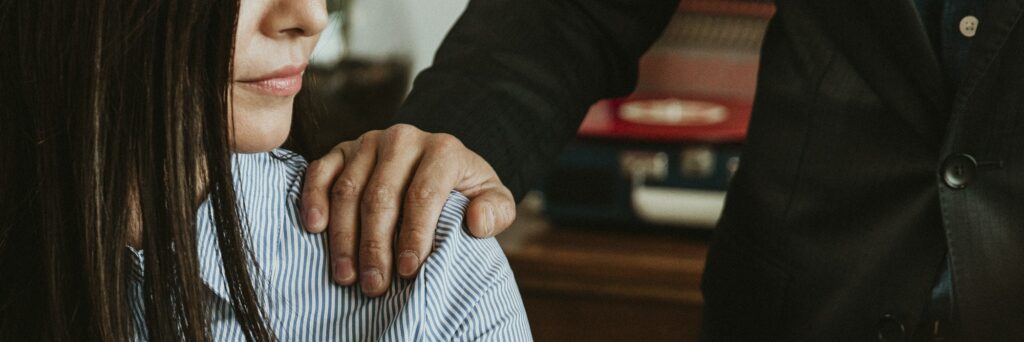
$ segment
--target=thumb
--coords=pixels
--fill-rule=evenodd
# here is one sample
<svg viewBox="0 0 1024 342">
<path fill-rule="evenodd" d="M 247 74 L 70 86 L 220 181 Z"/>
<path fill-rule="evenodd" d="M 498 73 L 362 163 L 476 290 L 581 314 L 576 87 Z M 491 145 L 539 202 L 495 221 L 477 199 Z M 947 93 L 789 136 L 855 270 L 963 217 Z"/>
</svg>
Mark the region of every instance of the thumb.
<svg viewBox="0 0 1024 342">
<path fill-rule="evenodd" d="M 514 221 L 516 214 L 514 198 L 509 190 L 499 183 L 494 186 L 488 187 L 469 197 L 470 201 L 467 211 L 466 221 L 470 232 L 474 237 L 483 238 L 495 236 L 506 230 Z"/>
</svg>

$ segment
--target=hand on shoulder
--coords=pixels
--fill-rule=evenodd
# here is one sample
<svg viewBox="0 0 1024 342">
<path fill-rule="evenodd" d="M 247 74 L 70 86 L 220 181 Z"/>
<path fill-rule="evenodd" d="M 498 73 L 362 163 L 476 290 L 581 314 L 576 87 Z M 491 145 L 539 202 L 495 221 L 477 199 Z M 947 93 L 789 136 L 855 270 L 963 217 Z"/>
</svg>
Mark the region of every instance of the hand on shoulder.
<svg viewBox="0 0 1024 342">
<path fill-rule="evenodd" d="M 477 237 L 490 237 L 504 231 L 515 219 L 515 202 L 511 191 L 503 185 L 493 168 L 479 155 L 465 147 L 458 138 L 448 134 L 425 132 L 411 125 L 397 124 L 386 129 L 367 132 L 357 140 L 342 142 L 321 158 L 310 163 L 302 193 L 302 215 L 306 229 L 313 233 L 328 232 L 332 279 L 343 286 L 359 282 L 364 293 L 375 297 L 385 292 L 397 259 L 397 271 L 403 278 L 413 278 L 430 252 L 438 219 L 451 190 L 459 191 L 471 199 L 465 217 L 471 234 Z"/>
</svg>

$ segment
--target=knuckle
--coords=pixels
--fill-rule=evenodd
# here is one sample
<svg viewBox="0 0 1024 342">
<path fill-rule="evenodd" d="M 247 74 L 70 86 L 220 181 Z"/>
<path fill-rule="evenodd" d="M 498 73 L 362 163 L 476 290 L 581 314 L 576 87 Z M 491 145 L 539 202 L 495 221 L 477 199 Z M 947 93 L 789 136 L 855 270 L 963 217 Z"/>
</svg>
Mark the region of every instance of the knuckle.
<svg viewBox="0 0 1024 342">
<path fill-rule="evenodd" d="M 375 153 L 377 146 L 377 140 L 376 138 L 372 140 L 367 140 L 361 141 L 355 152 L 357 154 L 370 155 Z"/>
<path fill-rule="evenodd" d="M 331 189 L 331 198 L 333 199 L 344 200 L 358 198 L 360 192 L 360 188 L 357 182 L 349 178 L 340 178 Z"/>
<path fill-rule="evenodd" d="M 412 136 L 418 133 L 420 131 L 412 125 L 404 124 L 395 124 L 387 129 L 386 132 L 388 135 L 402 137 L 407 137 Z"/>
<path fill-rule="evenodd" d="M 352 142 L 351 141 L 347 141 L 338 144 L 334 146 L 329 150 L 325 156 L 331 154 L 343 154 L 346 147 L 352 144 Z"/>
<path fill-rule="evenodd" d="M 344 142 L 337 145 L 328 153 L 331 154 L 337 154 L 343 157 L 346 157 L 346 154 L 351 154 L 351 152 L 357 149 L 360 145 L 362 141 L 358 140 L 353 140 Z"/>
<path fill-rule="evenodd" d="M 361 135 L 360 139 L 365 140 L 374 140 L 381 134 L 381 130 L 370 130 Z"/>
<path fill-rule="evenodd" d="M 359 260 L 372 264 L 379 263 L 381 258 L 383 258 L 389 252 L 388 249 L 387 244 L 372 240 L 362 242 L 359 248 Z"/>
<path fill-rule="evenodd" d="M 393 209 L 395 206 L 393 203 L 395 199 L 395 193 L 393 189 L 386 185 L 378 184 L 380 185 L 374 185 L 368 188 L 362 203 L 364 208 L 368 209 L 372 213 Z"/>
<path fill-rule="evenodd" d="M 372 130 L 374 131 L 369 131 L 363 134 L 359 137 L 357 141 L 360 147 L 360 148 L 364 147 L 368 145 L 373 145 L 378 139 L 382 131 L 376 130 Z"/>
<path fill-rule="evenodd" d="M 354 256 L 355 245 L 349 242 L 355 238 L 354 234 L 347 232 L 332 232 L 331 239 L 340 243 L 334 243 L 331 251 L 335 257 L 350 257 Z"/>
<path fill-rule="evenodd" d="M 444 151 L 450 151 L 463 148 L 463 145 L 459 139 L 452 135 L 444 133 L 439 133 L 432 136 L 432 145 L 437 149 Z"/>
<path fill-rule="evenodd" d="M 387 129 L 382 135 L 379 142 L 382 148 L 394 150 L 407 146 L 418 138 L 418 129 L 410 125 L 403 124 L 399 124 Z"/>
<path fill-rule="evenodd" d="M 407 199 L 410 205 L 417 206 L 422 206 L 430 203 L 439 195 L 439 191 L 433 187 L 423 184 L 412 184 L 407 191 Z"/>
</svg>

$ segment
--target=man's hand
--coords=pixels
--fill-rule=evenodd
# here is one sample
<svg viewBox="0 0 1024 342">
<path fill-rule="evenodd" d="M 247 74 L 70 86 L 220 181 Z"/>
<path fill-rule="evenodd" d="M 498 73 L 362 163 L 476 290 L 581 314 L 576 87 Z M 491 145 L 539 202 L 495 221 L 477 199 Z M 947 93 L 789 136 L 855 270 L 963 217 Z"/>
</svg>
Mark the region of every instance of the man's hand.
<svg viewBox="0 0 1024 342">
<path fill-rule="evenodd" d="M 397 260 L 397 272 L 404 278 L 413 278 L 431 250 L 437 222 L 451 189 L 460 191 L 470 199 L 466 218 L 471 234 L 477 237 L 490 237 L 504 231 L 515 219 L 515 201 L 510 191 L 502 184 L 492 167 L 481 157 L 462 145 L 458 139 L 450 135 L 426 133 L 410 125 L 399 124 L 382 131 L 370 131 L 356 140 L 341 143 L 320 159 L 310 163 L 302 194 L 302 213 L 306 229 L 312 233 L 321 233 L 327 228 L 332 278 L 339 284 L 352 285 L 359 279 L 363 293 L 372 296 L 382 295 L 390 284 L 393 260 Z M 400 212 L 402 219 L 396 252 L 392 248 Z"/>
</svg>

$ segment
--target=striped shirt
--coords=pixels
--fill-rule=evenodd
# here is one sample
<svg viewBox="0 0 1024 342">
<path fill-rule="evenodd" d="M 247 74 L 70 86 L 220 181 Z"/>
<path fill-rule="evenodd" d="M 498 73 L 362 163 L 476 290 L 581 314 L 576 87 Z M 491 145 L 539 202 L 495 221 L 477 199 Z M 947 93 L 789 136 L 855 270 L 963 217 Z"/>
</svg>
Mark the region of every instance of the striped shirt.
<svg viewBox="0 0 1024 342">
<path fill-rule="evenodd" d="M 377 298 L 365 297 L 357 286 L 341 287 L 331 281 L 324 234 L 309 234 L 301 227 L 298 213 L 302 177 L 308 164 L 297 154 L 279 149 L 267 153 L 234 155 L 233 173 L 247 238 L 259 269 L 253 267 L 254 277 L 269 324 L 280 341 L 421 341 L 532 340 L 526 315 L 513 274 L 501 249 L 494 239 L 475 239 L 463 230 L 463 216 L 468 200 L 459 193 L 451 193 L 438 223 L 432 252 L 415 280 L 401 280 L 396 275 L 387 294 Z M 197 237 L 201 276 L 208 290 L 207 305 L 212 337 L 219 341 L 241 341 L 245 339 L 240 325 L 235 321 L 212 220 L 212 210 L 208 199 L 197 212 Z M 129 248 L 133 265 L 128 279 L 133 326 L 140 340 L 146 340 L 142 269 L 144 253 Z"/>
</svg>

